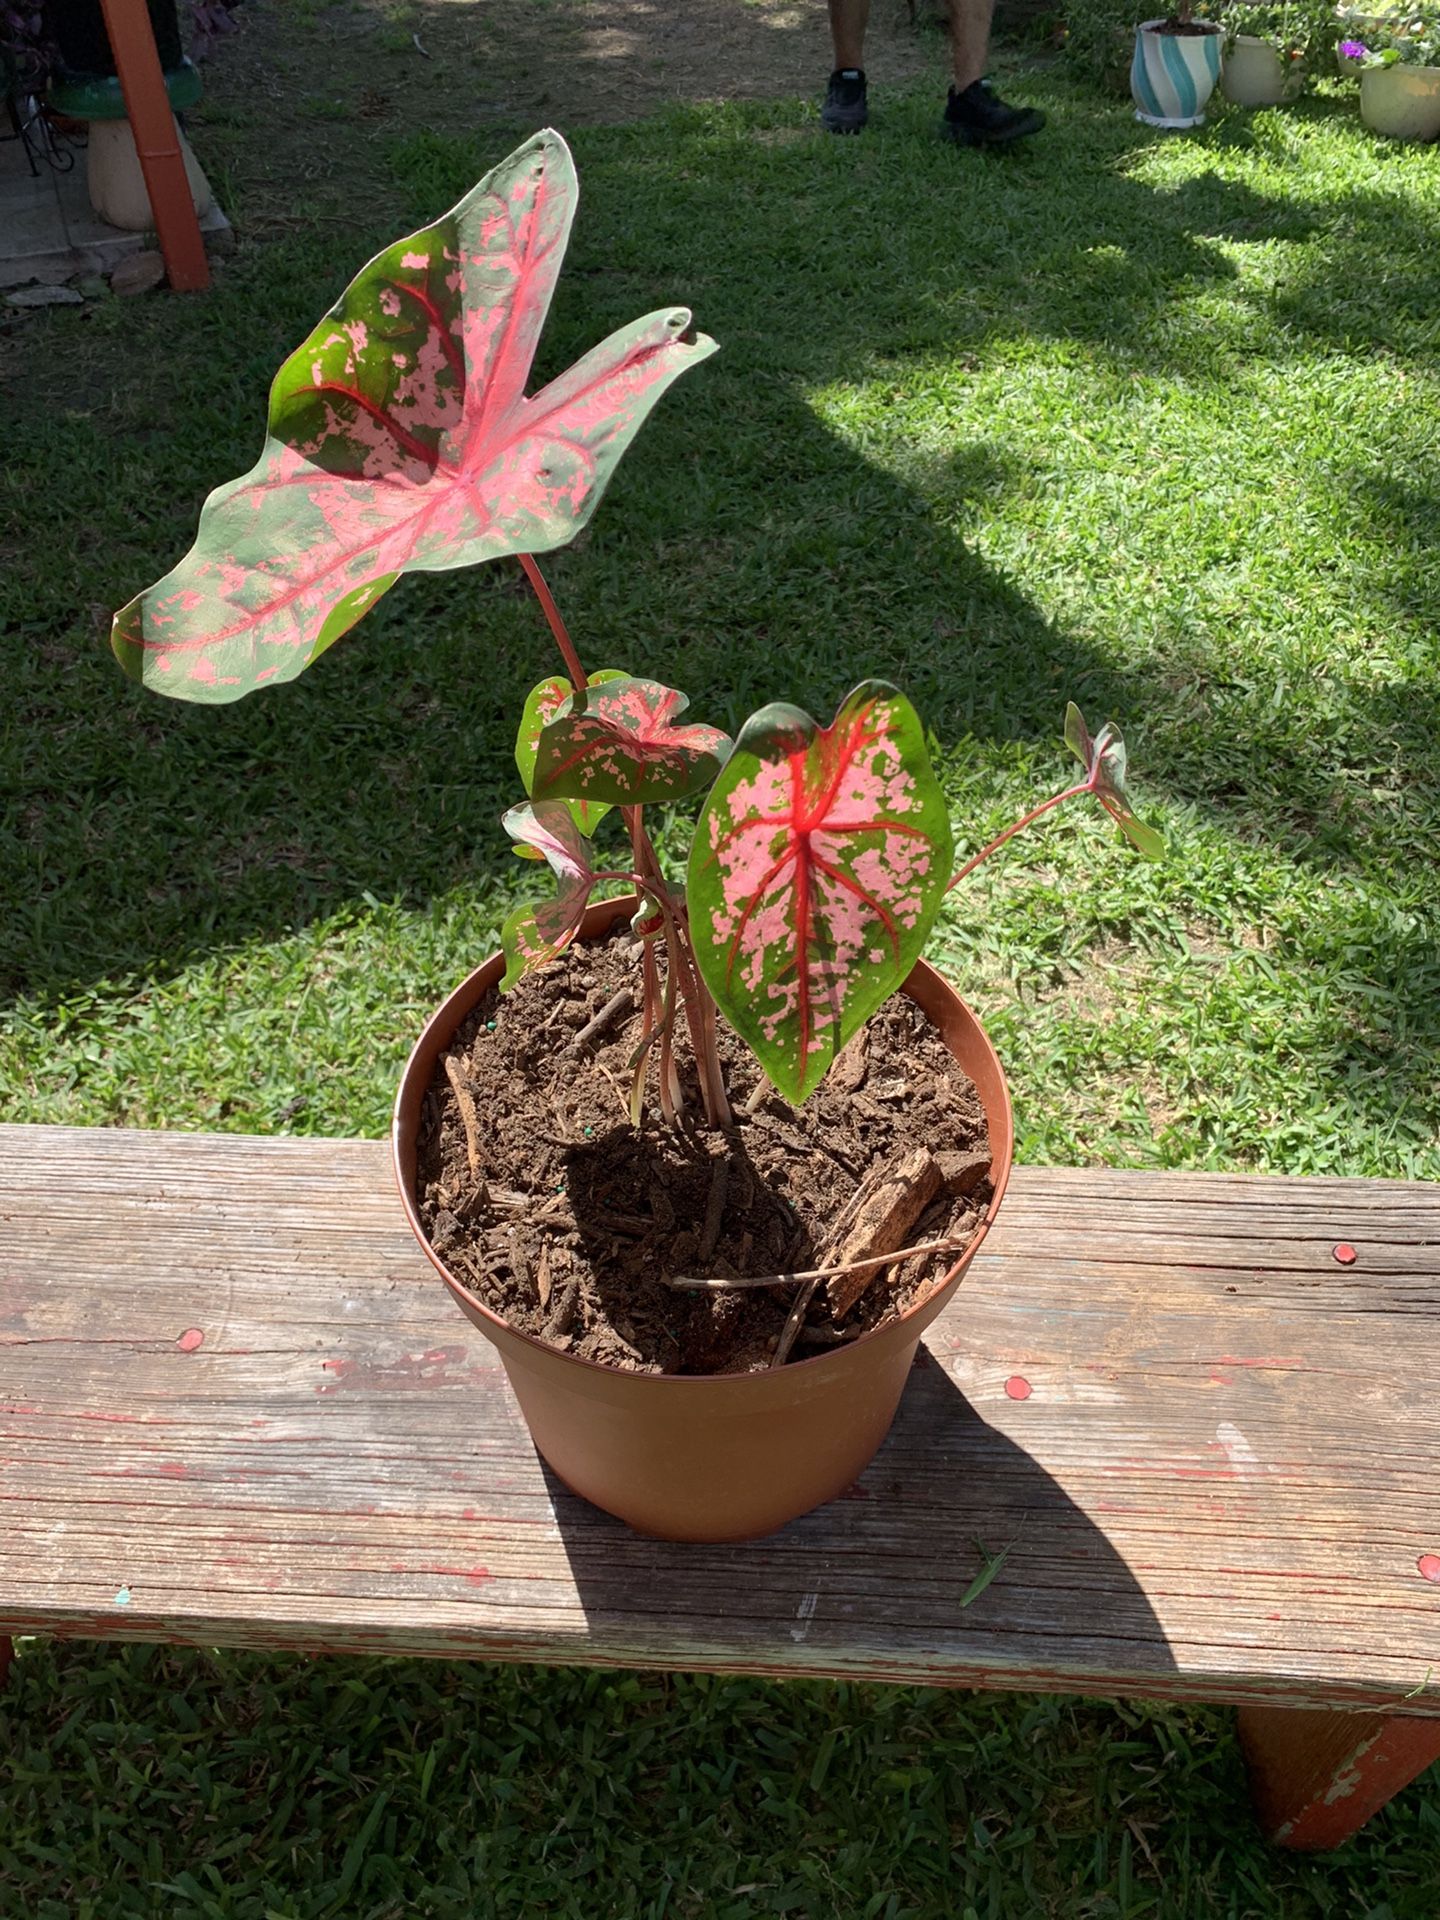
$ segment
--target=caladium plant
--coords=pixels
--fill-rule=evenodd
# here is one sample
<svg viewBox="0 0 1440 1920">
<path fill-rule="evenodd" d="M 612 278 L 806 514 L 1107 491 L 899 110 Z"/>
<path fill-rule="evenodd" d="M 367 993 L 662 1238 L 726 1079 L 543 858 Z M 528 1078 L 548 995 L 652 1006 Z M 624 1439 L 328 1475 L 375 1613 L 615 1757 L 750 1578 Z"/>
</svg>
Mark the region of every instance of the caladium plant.
<svg viewBox="0 0 1440 1920">
<path fill-rule="evenodd" d="M 524 703 L 514 754 L 527 799 L 503 817 L 518 852 L 551 868 L 554 897 L 516 909 L 503 925 L 504 990 L 566 949 L 597 886 L 619 881 L 641 896 L 642 1038 L 631 1060 L 630 1113 L 637 1124 L 652 1067 L 663 1119 L 677 1120 L 684 1103 L 672 1038 L 683 1009 L 707 1119 L 724 1126 L 731 1115 L 715 1037 L 717 1007 L 752 1049 L 767 1079 L 794 1103 L 809 1097 L 844 1044 L 906 979 L 949 890 L 1022 828 L 1069 799 L 1092 794 L 1142 854 L 1158 855 L 1160 837 L 1136 818 L 1126 795 L 1124 742 L 1110 724 L 1093 737 L 1072 704 L 1064 728 L 1085 776 L 1015 821 L 955 873 L 950 820 L 917 713 L 898 689 L 873 679 L 854 688 L 827 726 L 786 703 L 763 707 L 731 738 L 717 727 L 685 719 L 684 694 L 616 667 L 587 675 L 533 555 L 568 541 L 587 521 L 617 461 L 661 392 L 715 345 L 690 333 L 688 312 L 670 308 L 621 329 L 533 398 L 523 392 L 573 216 L 577 184 L 565 142 L 545 131 L 513 153 L 440 221 L 377 255 L 275 378 L 265 447 L 251 472 L 209 496 L 191 553 L 115 617 L 113 647 L 125 669 L 158 691 L 194 701 L 227 701 L 300 672 L 342 635 L 408 570 L 442 570 L 509 553 L 519 556 L 559 646 L 565 671 L 538 683 Z M 645 823 L 644 807 L 705 794 L 683 887 L 666 877 Z M 610 863 L 593 853 L 594 835 L 614 809 L 625 820 L 629 853 Z"/>
<path fill-rule="evenodd" d="M 213 492 L 202 509 L 195 545 L 173 570 L 115 616 L 111 643 L 125 670 L 154 689 L 194 701 L 225 702 L 299 673 L 353 626 L 406 571 L 445 571 L 508 554 L 532 555 L 567 543 L 585 526 L 619 459 L 660 395 L 682 372 L 715 350 L 715 342 L 691 335 L 688 310 L 667 308 L 622 327 L 532 398 L 524 391 L 573 220 L 577 186 L 569 149 L 548 129 L 526 142 L 437 223 L 386 248 L 362 270 L 330 313 L 281 367 L 271 388 L 266 442 L 251 472 Z"/>
<path fill-rule="evenodd" d="M 768 706 L 748 720 L 707 802 L 689 861 L 687 892 L 698 964 L 708 987 L 780 1091 L 797 1103 L 813 1090 L 838 1049 L 903 980 L 918 957 L 949 883 L 953 845 L 946 802 L 929 764 L 919 718 L 906 698 L 884 683 L 872 680 L 850 693 L 828 728 L 791 705 Z"/>
<path fill-rule="evenodd" d="M 511 807 L 501 820 L 504 828 L 525 856 L 545 859 L 557 881 L 557 892 L 552 900 L 515 909 L 503 925 L 502 940 L 508 966 L 501 984 L 503 992 L 515 984 L 525 973 L 554 959 L 575 937 L 598 876 L 586 840 L 566 804 L 554 801 Z"/>
<path fill-rule="evenodd" d="M 716 727 L 676 723 L 689 702 L 685 695 L 655 683 L 614 674 L 592 676 L 588 687 L 572 691 L 541 730 L 529 788 L 536 798 L 564 797 L 611 806 L 680 799 L 709 785 L 719 771 L 733 743 Z"/>
<path fill-rule="evenodd" d="M 526 792 L 531 793 L 541 733 L 575 689 L 565 674 L 555 674 L 532 689 L 525 703 L 515 749 L 516 763 Z M 611 808 L 592 797 L 565 802 L 576 824 L 588 837 Z M 587 679 L 590 686 L 626 677 L 618 671 L 594 673 Z"/>
</svg>

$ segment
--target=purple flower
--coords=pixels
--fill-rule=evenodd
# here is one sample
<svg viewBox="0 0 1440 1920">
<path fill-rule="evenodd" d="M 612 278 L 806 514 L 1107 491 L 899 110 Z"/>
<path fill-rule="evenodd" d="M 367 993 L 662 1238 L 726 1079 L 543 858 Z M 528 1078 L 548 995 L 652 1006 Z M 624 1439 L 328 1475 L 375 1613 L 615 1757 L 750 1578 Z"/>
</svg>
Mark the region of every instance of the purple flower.
<svg viewBox="0 0 1440 1920">
<path fill-rule="evenodd" d="M 1368 56 L 1368 49 L 1364 44 L 1354 40 L 1345 40 L 1340 43 L 1338 50 L 1341 57 L 1348 59 L 1362 59 Z"/>
</svg>

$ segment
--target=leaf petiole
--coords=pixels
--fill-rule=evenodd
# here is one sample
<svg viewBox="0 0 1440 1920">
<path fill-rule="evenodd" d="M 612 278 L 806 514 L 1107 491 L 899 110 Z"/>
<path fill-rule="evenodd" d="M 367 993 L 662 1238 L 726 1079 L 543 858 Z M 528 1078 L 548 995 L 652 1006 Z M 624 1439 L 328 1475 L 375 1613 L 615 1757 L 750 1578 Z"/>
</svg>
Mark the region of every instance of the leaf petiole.
<svg viewBox="0 0 1440 1920">
<path fill-rule="evenodd" d="M 559 609 L 537 564 L 532 555 L 522 552 L 518 557 L 549 624 L 574 688 L 578 692 L 585 688 L 587 679 Z"/>
<path fill-rule="evenodd" d="M 1092 791 L 1092 782 L 1087 780 L 1051 797 L 1013 823 L 957 871 L 948 883 L 947 891 L 952 890 L 973 871 L 1002 847 L 1008 840 L 1048 812 L 1066 801 Z"/>
</svg>

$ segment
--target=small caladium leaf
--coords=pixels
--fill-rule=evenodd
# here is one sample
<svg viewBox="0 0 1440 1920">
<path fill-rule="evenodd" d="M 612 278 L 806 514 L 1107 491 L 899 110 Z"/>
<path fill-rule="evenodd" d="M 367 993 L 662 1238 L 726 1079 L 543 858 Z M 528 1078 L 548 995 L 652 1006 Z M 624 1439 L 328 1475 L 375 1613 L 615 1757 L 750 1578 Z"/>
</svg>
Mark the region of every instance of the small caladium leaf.
<svg viewBox="0 0 1440 1920">
<path fill-rule="evenodd" d="M 557 879 L 557 896 L 551 900 L 514 909 L 502 927 L 502 948 L 508 964 L 499 989 L 505 993 L 527 973 L 553 960 L 574 939 L 595 882 L 589 851 L 567 808 L 558 802 L 511 807 L 501 819 L 505 830 L 517 843 L 535 849 L 549 864 Z"/>
<path fill-rule="evenodd" d="M 1091 791 L 1115 820 L 1124 835 L 1145 858 L 1156 859 L 1164 852 L 1163 835 L 1138 819 L 1133 811 L 1126 790 L 1127 754 L 1119 728 L 1107 722 L 1092 739 L 1078 705 L 1071 701 L 1067 706 L 1064 733 L 1066 743 L 1085 766 Z"/>
<path fill-rule="evenodd" d="M 527 697 L 517 734 L 515 758 L 527 794 L 533 794 L 534 771 L 541 733 L 574 690 L 571 681 L 561 673 L 540 682 Z M 565 802 L 582 834 L 592 837 L 603 817 L 612 809 L 592 799 L 570 799 Z M 620 670 L 601 670 L 589 676 L 588 685 L 594 686 L 630 677 Z M 541 857 L 537 851 L 521 848 L 530 857 Z"/>
<path fill-rule="evenodd" d="M 377 254 L 275 376 L 262 455 L 250 472 L 209 495 L 193 548 L 171 572 L 116 615 L 111 643 L 125 670 L 159 692 L 194 701 L 223 702 L 298 674 L 355 624 L 404 571 L 447 571 L 507 554 L 543 552 L 568 542 L 587 522 L 621 456 L 660 395 L 679 374 L 714 351 L 714 341 L 688 335 L 690 316 L 683 308 L 656 312 L 619 330 L 531 399 L 523 393 L 565 250 L 578 194 L 573 163 L 561 136 L 548 130 L 527 141 L 438 222 Z"/>
<path fill-rule="evenodd" d="M 731 751 L 731 738 L 713 726 L 676 724 L 689 703 L 685 694 L 650 681 L 621 678 L 571 694 L 541 733 L 531 790 L 537 798 L 577 798 L 624 805 L 678 800 L 711 784 Z"/>
<path fill-rule="evenodd" d="M 891 686 L 871 680 L 850 693 L 828 729 L 794 706 L 771 705 L 748 719 L 702 813 L 691 854 L 686 890 L 692 937 L 699 968 L 721 1009 L 754 1050 L 767 1077 L 795 1104 L 812 1092 L 841 1046 L 903 981 L 919 955 L 946 891 L 954 848 L 945 799 L 930 767 L 920 720 L 908 700 Z"/>
</svg>

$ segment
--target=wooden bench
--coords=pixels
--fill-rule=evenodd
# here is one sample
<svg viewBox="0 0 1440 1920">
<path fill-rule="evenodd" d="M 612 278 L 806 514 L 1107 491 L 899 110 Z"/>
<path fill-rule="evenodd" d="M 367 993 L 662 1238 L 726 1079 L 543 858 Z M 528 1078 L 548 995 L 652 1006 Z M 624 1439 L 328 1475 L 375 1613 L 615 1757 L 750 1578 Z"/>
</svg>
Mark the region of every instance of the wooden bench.
<svg viewBox="0 0 1440 1920">
<path fill-rule="evenodd" d="M 0 1627 L 11 1633 L 813 1676 L 1238 1703 L 1262 1823 L 1291 1847 L 1334 1846 L 1440 1754 L 1440 1187 L 1395 1183 L 1020 1168 L 997 1230 L 927 1342 L 890 1441 L 852 1493 L 764 1542 L 739 1548 L 674 1547 L 643 1539 L 559 1489 L 536 1458 L 491 1349 L 451 1306 L 408 1237 L 378 1143 L 0 1127 L 0 1485 L 5 1517 Z M 993 1582 L 963 1605 L 981 1563 L 976 1543 L 1008 1555 Z"/>
</svg>

